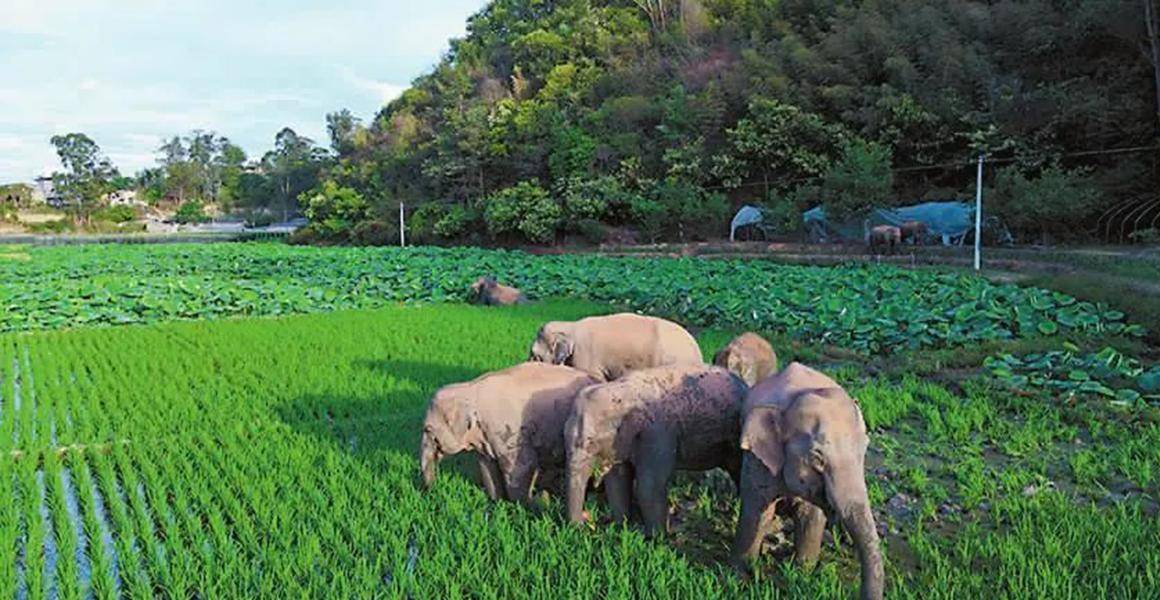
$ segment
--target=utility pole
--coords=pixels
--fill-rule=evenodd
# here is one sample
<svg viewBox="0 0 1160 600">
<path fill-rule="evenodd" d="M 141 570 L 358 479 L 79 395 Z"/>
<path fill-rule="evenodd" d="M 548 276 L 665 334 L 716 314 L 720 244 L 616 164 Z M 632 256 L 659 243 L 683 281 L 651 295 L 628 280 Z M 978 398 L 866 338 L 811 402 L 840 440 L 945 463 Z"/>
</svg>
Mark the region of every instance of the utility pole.
<svg viewBox="0 0 1160 600">
<path fill-rule="evenodd" d="M 981 234 L 982 212 L 982 190 L 983 180 L 984 154 L 980 152 L 978 160 L 976 190 L 975 223 L 974 258 L 974 270 L 979 271 L 981 268 Z"/>
<path fill-rule="evenodd" d="M 399 224 L 400 246 L 405 248 L 405 231 L 404 208 L 404 203 L 400 201 L 399 208 Z"/>
</svg>

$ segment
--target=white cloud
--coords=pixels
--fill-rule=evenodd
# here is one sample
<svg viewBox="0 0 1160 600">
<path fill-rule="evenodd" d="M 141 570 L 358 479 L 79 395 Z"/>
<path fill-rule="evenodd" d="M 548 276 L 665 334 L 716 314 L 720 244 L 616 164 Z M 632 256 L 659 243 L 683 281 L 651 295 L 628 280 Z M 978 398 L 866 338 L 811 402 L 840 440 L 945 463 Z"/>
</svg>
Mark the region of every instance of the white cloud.
<svg viewBox="0 0 1160 600">
<path fill-rule="evenodd" d="M 373 94 L 380 103 L 385 104 L 399 97 L 410 86 L 406 84 L 400 84 L 377 80 L 361 76 L 348 67 L 343 67 L 340 71 L 341 78 L 348 83 L 356 88 Z"/>
<path fill-rule="evenodd" d="M 154 164 L 154 152 L 162 139 L 196 129 L 211 130 L 227 136 L 253 156 L 261 156 L 281 127 L 287 126 L 322 143 L 326 136 L 324 114 L 345 107 L 365 117 L 401 94 L 412 78 L 431 67 L 452 36 L 462 35 L 467 16 L 481 8 L 486 0 L 430 0 L 419 5 L 389 0 L 349 0 L 325 6 L 309 0 L 281 0 L 275 5 L 222 0 L 176 3 L 165 0 L 0 0 L 0 173 L 0 181 L 25 180 L 60 167 L 48 139 L 55 134 L 81 131 L 95 139 L 124 173 Z"/>
</svg>

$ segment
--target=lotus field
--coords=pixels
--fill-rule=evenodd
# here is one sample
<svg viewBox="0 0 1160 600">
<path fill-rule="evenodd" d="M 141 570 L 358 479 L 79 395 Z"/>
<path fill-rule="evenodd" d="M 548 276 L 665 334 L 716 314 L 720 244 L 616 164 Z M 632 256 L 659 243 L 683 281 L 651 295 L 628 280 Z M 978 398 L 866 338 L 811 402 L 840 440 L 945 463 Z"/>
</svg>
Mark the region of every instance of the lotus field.
<svg viewBox="0 0 1160 600">
<path fill-rule="evenodd" d="M 681 475 L 669 495 L 673 532 L 663 540 L 646 541 L 635 527 L 604 524 L 601 503 L 590 497 L 591 527 L 568 526 L 560 499 L 543 494 L 533 508 L 487 501 L 469 457 L 453 458 L 430 491 L 419 490 L 417 443 L 427 400 L 437 387 L 522 361 L 541 322 L 626 310 L 673 318 L 693 330 L 707 357 L 740 330 L 757 330 L 771 341 L 784 362 L 799 359 L 835 375 L 860 402 L 871 436 L 866 477 L 886 556 L 888 598 L 1154 598 L 1160 586 L 1160 371 L 1144 331 L 1123 314 L 1058 293 L 943 272 L 882 267 L 796 267 L 756 261 L 545 256 L 475 249 L 298 248 L 272 244 L 0 248 L 0 598 L 611 598 L 854 597 L 859 585 L 856 555 L 840 526 L 827 530 L 821 560 L 814 569 L 795 568 L 785 534 L 771 536 L 753 578 L 742 579 L 726 565 L 739 506 L 729 478 L 720 472 Z M 465 306 L 469 283 L 484 273 L 518 285 L 534 302 L 516 308 Z"/>
</svg>

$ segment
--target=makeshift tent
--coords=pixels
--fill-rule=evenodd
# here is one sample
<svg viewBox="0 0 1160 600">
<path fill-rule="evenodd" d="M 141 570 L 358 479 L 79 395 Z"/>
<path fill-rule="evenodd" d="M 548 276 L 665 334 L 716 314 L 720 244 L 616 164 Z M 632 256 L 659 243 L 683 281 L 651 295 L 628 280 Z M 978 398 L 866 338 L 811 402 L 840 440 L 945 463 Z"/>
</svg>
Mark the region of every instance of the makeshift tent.
<svg viewBox="0 0 1160 600">
<path fill-rule="evenodd" d="M 897 226 L 907 221 L 919 221 L 925 223 L 930 234 L 939 236 L 943 244 L 962 243 L 964 236 L 972 230 L 974 225 L 974 208 L 970 203 L 954 201 L 933 201 L 905 207 L 871 209 L 869 215 L 837 223 L 826 218 L 824 208 L 819 206 L 803 213 L 803 220 L 812 240 L 821 241 L 845 240 L 851 241 L 864 239 L 866 228 L 884 224 Z"/>
<path fill-rule="evenodd" d="M 763 233 L 765 233 L 764 227 L 762 227 L 763 215 L 759 208 L 749 205 L 745 205 L 736 213 L 731 222 L 730 241 L 734 241 L 736 231 L 740 228 L 749 225 L 754 225 L 762 229 Z"/>
</svg>

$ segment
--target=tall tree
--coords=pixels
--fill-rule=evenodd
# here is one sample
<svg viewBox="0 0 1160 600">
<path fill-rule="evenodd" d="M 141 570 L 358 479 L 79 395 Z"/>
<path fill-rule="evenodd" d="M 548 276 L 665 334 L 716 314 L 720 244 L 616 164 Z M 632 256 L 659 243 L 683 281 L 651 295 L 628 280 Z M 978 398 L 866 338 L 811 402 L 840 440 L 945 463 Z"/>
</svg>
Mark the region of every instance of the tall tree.
<svg viewBox="0 0 1160 600">
<path fill-rule="evenodd" d="M 1160 28 L 1153 0 L 1142 0 L 1144 7 L 1144 15 L 1146 31 L 1148 37 L 1150 50 L 1150 61 L 1153 67 L 1153 76 L 1156 99 L 1156 114 L 1158 122 L 1160 122 Z"/>
<path fill-rule="evenodd" d="M 289 218 L 291 210 L 296 210 L 296 200 L 301 193 L 312 188 L 317 183 L 319 172 L 326 159 L 326 151 L 316 146 L 310 138 L 298 134 L 287 126 L 276 134 L 274 148 L 263 157 L 262 162 L 267 173 L 274 181 L 284 221 Z"/>
<path fill-rule="evenodd" d="M 118 174 L 117 170 L 103 153 L 97 143 L 83 133 L 68 133 L 70 134 L 53 136 L 50 140 L 55 149 L 65 171 L 53 173 L 53 186 L 66 203 L 66 208 L 77 222 L 86 222 L 90 220 L 92 212 L 98 207 L 104 195 L 114 189 L 111 182 Z"/>
<path fill-rule="evenodd" d="M 352 114 L 350 110 L 345 108 L 337 112 L 326 114 L 327 128 L 330 140 L 331 148 L 336 155 L 343 156 L 350 154 L 356 146 L 356 136 L 362 127 L 360 119 Z"/>
</svg>

